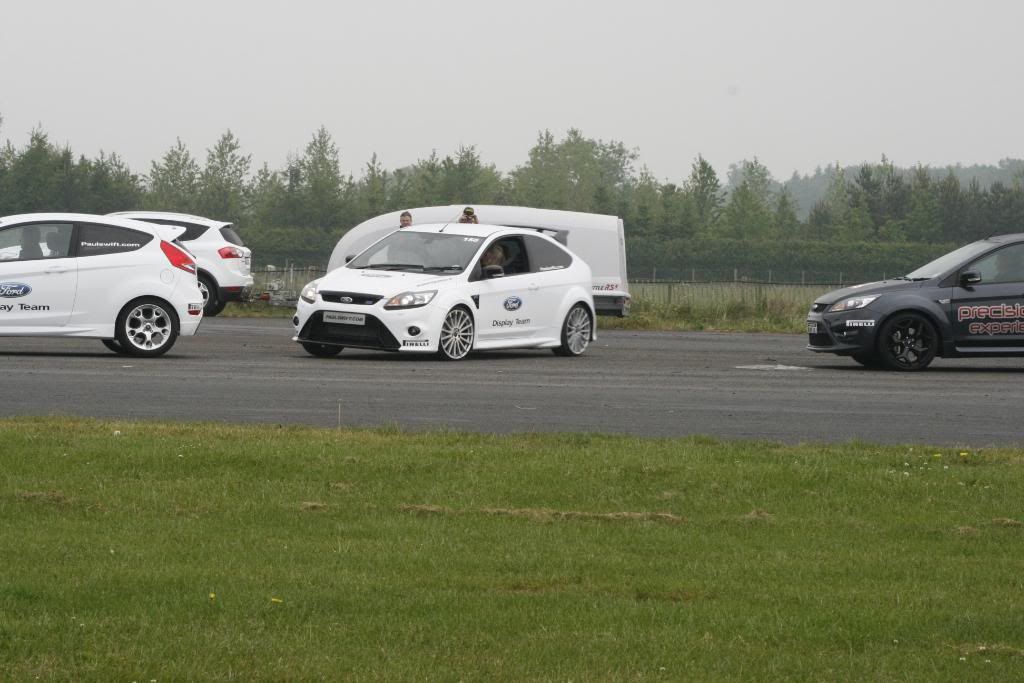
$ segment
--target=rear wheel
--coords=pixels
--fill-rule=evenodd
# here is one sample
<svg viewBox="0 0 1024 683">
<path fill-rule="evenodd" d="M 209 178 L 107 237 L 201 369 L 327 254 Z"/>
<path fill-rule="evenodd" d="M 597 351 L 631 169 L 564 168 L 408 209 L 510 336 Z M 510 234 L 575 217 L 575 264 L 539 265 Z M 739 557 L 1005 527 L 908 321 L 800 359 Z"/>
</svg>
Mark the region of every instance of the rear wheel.
<svg viewBox="0 0 1024 683">
<path fill-rule="evenodd" d="M 590 313 L 586 306 L 582 304 L 576 304 L 569 311 L 563 323 L 561 334 L 561 346 L 553 349 L 554 354 L 562 356 L 579 356 L 587 349 L 591 337 L 593 325 Z"/>
<path fill-rule="evenodd" d="M 215 316 L 223 310 L 223 305 L 219 300 L 216 284 L 210 277 L 201 273 L 198 277 L 198 286 L 202 295 L 204 308 L 203 312 L 204 316 L 211 317 Z"/>
<path fill-rule="evenodd" d="M 302 346 L 306 352 L 314 356 L 321 357 L 331 357 L 336 356 L 341 353 L 344 347 L 340 346 L 308 342 L 302 342 Z"/>
<path fill-rule="evenodd" d="M 934 326 L 929 320 L 920 314 L 908 312 L 898 314 L 889 319 L 881 328 L 878 340 L 878 352 L 882 365 L 890 369 L 904 371 L 917 371 L 925 369 L 937 354 L 939 338 Z"/>
<path fill-rule="evenodd" d="M 438 351 L 439 357 L 446 360 L 459 360 L 465 358 L 472 349 L 475 337 L 475 328 L 472 316 L 466 308 L 459 306 L 450 310 L 443 321 L 439 338 Z"/>
<path fill-rule="evenodd" d="M 152 357 L 164 354 L 174 345 L 179 332 L 179 325 L 176 314 L 168 304 L 156 298 L 146 297 L 131 302 L 122 309 L 117 319 L 115 333 L 122 353 L 143 357 Z"/>
</svg>

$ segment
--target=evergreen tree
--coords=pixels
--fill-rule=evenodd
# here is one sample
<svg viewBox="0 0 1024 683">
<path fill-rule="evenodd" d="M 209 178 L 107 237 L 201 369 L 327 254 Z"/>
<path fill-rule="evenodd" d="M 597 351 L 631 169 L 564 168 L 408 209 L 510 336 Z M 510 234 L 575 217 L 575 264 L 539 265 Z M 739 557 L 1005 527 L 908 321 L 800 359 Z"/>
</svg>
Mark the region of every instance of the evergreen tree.
<svg viewBox="0 0 1024 683">
<path fill-rule="evenodd" d="M 149 209 L 193 213 L 197 211 L 197 203 L 200 184 L 201 169 L 179 137 L 174 146 L 165 153 L 160 161 L 152 161 L 148 180 L 148 191 L 145 203 Z"/>
<path fill-rule="evenodd" d="M 199 212 L 204 216 L 230 222 L 239 222 L 243 217 L 246 206 L 245 192 L 251 159 L 251 155 L 242 155 L 240 142 L 229 129 L 221 137 L 214 146 L 208 150 L 206 163 L 200 178 L 199 201 Z"/>
</svg>

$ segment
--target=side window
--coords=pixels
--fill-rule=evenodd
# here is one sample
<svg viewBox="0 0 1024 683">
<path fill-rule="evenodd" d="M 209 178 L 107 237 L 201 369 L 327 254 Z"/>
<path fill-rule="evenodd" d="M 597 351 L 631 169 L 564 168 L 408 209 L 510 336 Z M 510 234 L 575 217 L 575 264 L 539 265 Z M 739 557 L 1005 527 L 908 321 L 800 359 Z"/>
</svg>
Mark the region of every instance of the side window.
<svg viewBox="0 0 1024 683">
<path fill-rule="evenodd" d="M 978 271 L 982 277 L 982 284 L 993 283 L 1024 282 L 1024 243 L 1006 247 L 986 256 L 967 267 Z"/>
<path fill-rule="evenodd" d="M 70 250 L 73 225 L 69 223 L 49 223 L 47 224 L 32 224 L 15 226 L 0 230 L 0 261 L 16 260 L 21 261 L 68 257 Z"/>
<path fill-rule="evenodd" d="M 203 225 L 168 219 L 148 218 L 135 218 L 132 220 L 140 220 L 151 224 L 177 226 L 185 228 L 185 232 L 176 239 L 182 241 L 191 241 L 196 239 L 204 234 L 208 228 Z"/>
<path fill-rule="evenodd" d="M 528 256 L 520 237 L 505 237 L 495 241 L 485 251 L 481 263 L 488 261 L 496 265 L 501 265 L 506 276 L 515 275 L 529 272 L 529 265 Z"/>
<path fill-rule="evenodd" d="M 527 236 L 523 238 L 526 242 L 529 255 L 529 260 L 532 272 L 541 272 L 564 269 L 572 264 L 572 258 L 570 254 L 556 245 L 540 237 Z"/>
<path fill-rule="evenodd" d="M 130 252 L 139 249 L 153 239 L 152 235 L 134 230 L 114 226 L 95 224 L 81 224 L 79 231 L 79 243 L 78 256 L 83 257 Z"/>
</svg>

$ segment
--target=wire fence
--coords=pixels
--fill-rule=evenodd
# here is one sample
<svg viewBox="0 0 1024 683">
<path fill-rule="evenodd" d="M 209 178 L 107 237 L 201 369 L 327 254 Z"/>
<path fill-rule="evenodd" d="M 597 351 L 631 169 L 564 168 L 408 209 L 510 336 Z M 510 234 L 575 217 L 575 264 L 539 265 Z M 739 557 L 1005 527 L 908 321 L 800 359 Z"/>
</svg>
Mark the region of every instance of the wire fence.
<svg viewBox="0 0 1024 683">
<path fill-rule="evenodd" d="M 634 301 L 672 305 L 700 299 L 709 300 L 725 296 L 733 300 L 746 300 L 757 301 L 767 295 L 803 300 L 809 296 L 811 300 L 820 294 L 836 288 L 871 279 L 884 279 L 885 273 L 879 273 L 880 277 L 853 279 L 841 272 L 826 275 L 808 272 L 794 282 L 777 280 L 771 270 L 760 274 L 752 272 L 741 273 L 737 268 L 730 272 L 692 269 L 690 279 L 665 280 L 644 278 L 630 280 L 629 291 Z M 251 297 L 255 300 L 267 301 L 273 305 L 294 305 L 302 288 L 309 282 L 323 276 L 327 270 L 322 267 L 302 267 L 290 266 L 285 268 L 267 268 L 252 271 L 254 282 Z"/>
</svg>

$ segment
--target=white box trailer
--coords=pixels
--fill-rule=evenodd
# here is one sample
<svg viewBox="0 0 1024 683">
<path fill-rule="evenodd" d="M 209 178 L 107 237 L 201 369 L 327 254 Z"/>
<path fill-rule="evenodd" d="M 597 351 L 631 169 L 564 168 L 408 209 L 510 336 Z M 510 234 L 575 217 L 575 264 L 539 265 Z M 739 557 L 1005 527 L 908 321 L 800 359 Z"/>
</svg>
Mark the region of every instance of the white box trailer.
<svg viewBox="0 0 1024 683">
<path fill-rule="evenodd" d="M 546 233 L 565 245 L 588 264 L 592 271 L 592 283 L 595 306 L 599 315 L 627 316 L 629 311 L 629 299 L 623 221 L 616 216 L 515 206 L 473 205 L 478 221 L 483 224 L 533 229 Z M 375 242 L 399 228 L 400 210 L 372 218 L 357 225 L 344 234 L 332 252 L 328 265 L 328 271 L 334 270 Z M 456 222 L 466 205 L 409 208 L 414 224 Z"/>
</svg>

